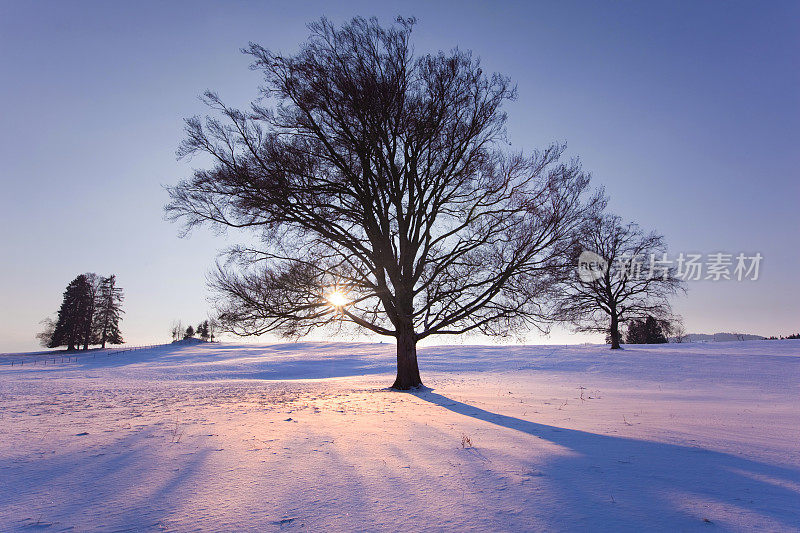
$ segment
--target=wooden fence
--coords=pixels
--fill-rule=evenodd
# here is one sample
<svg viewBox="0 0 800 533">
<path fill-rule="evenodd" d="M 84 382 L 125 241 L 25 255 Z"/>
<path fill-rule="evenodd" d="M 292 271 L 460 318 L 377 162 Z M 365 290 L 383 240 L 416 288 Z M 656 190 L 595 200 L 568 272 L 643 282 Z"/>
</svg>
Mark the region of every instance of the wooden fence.
<svg viewBox="0 0 800 533">
<path fill-rule="evenodd" d="M 172 343 L 163 344 L 130 346 L 114 349 L 96 349 L 80 352 L 60 352 L 44 355 L 35 355 L 28 357 L 20 357 L 8 356 L 8 360 L 5 356 L 0 356 L 0 364 L 12 366 L 37 365 L 51 365 L 65 363 L 76 362 L 90 358 L 95 359 L 99 357 L 104 357 L 113 356 L 128 352 L 165 346 Z"/>
</svg>

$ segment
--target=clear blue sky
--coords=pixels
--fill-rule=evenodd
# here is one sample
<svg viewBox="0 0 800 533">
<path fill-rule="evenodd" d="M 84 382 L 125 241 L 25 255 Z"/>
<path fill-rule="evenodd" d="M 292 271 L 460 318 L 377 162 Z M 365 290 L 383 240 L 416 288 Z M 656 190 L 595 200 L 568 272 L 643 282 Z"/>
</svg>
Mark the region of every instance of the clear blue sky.
<svg viewBox="0 0 800 533">
<path fill-rule="evenodd" d="M 168 197 L 162 187 L 188 175 L 191 166 L 173 155 L 182 137 L 182 118 L 206 111 L 196 98 L 206 88 L 217 90 L 227 102 L 243 106 L 256 95 L 257 77 L 238 50 L 250 40 L 289 53 L 308 35 L 305 23 L 324 14 L 337 23 L 356 15 L 375 15 L 388 24 L 397 14 L 417 16 L 415 48 L 420 52 L 466 47 L 482 58 L 484 69 L 510 75 L 519 86 L 519 100 L 508 107 L 510 138 L 515 148 L 536 148 L 563 139 L 609 193 L 613 211 L 664 234 L 672 252 L 761 252 L 764 257 L 760 281 L 747 283 L 690 282 L 688 296 L 675 301 L 690 331 L 705 332 L 738 330 L 769 335 L 800 330 L 800 210 L 800 149 L 800 2 L 382 2 L 216 2 L 5 2 L 0 2 L 0 152 L 2 261 L 0 265 L 0 351 L 33 350 L 40 320 L 57 311 L 65 285 L 79 272 L 115 273 L 127 296 L 123 333 L 131 342 L 165 341 L 172 318 L 197 323 L 207 312 L 205 277 L 219 249 L 237 241 L 237 235 L 218 237 L 202 231 L 180 240 L 179 228 L 163 220 L 162 208 Z M 560 330 L 543 342 L 573 342 L 602 337 L 571 336 Z"/>
</svg>

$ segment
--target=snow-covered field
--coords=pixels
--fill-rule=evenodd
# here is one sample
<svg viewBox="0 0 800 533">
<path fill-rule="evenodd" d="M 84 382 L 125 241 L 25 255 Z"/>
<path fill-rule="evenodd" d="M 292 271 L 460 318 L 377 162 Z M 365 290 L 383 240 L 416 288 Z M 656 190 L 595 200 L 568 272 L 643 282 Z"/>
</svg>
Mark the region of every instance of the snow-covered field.
<svg viewBox="0 0 800 533">
<path fill-rule="evenodd" d="M 785 531 L 800 530 L 800 341 L 754 341 L 729 343 L 635 346 L 613 353 L 604 346 L 445 346 L 420 349 L 420 367 L 428 390 L 404 394 L 385 389 L 393 379 L 393 344 L 305 343 L 275 345 L 185 344 L 48 366 L 0 366 L 0 531 L 28 530 L 119 531 L 353 530 L 458 531 Z"/>
</svg>

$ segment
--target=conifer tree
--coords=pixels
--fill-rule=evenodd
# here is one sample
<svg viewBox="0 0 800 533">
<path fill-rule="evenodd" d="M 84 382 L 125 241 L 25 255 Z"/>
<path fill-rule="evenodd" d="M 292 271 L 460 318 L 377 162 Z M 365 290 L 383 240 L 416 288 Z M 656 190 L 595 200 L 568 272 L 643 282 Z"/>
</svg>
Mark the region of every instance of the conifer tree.
<svg viewBox="0 0 800 533">
<path fill-rule="evenodd" d="M 634 320 L 629 324 L 626 340 L 627 344 L 658 344 L 668 342 L 664 333 L 664 327 L 663 323 L 652 316 L 648 316 L 645 320 Z"/>
<path fill-rule="evenodd" d="M 94 322 L 100 285 L 102 278 L 94 273 L 87 273 L 83 275 L 86 277 L 87 285 L 86 306 L 83 312 L 84 314 L 82 325 L 82 335 L 83 349 L 87 351 L 90 344 L 98 344 L 99 342 L 95 334 Z"/>
<path fill-rule="evenodd" d="M 210 332 L 209 331 L 209 323 L 207 319 L 198 325 L 197 329 L 197 333 L 202 340 L 208 341 Z"/>
<path fill-rule="evenodd" d="M 121 305 L 124 298 L 122 288 L 116 286 L 116 275 L 101 278 L 96 299 L 94 321 L 94 338 L 104 349 L 107 344 L 122 344 L 123 341 L 119 327 L 122 311 Z"/>
<path fill-rule="evenodd" d="M 91 331 L 92 313 L 94 305 L 91 281 L 87 274 L 81 274 L 71 281 L 65 290 L 62 303 L 58 313 L 58 317 L 48 347 L 54 348 L 61 346 L 67 346 L 68 350 L 73 351 L 83 341 L 85 346 L 88 340 L 86 332 Z"/>
</svg>

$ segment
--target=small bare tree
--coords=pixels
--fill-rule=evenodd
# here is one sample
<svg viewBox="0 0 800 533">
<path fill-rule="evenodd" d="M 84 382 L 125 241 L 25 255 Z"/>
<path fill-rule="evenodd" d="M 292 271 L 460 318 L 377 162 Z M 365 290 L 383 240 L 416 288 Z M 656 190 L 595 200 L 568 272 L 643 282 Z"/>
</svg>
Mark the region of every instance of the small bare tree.
<svg viewBox="0 0 800 533">
<path fill-rule="evenodd" d="M 687 335 L 685 327 L 681 320 L 673 320 L 671 331 L 673 342 L 678 343 L 682 343 L 686 341 Z"/>
<path fill-rule="evenodd" d="M 565 288 L 558 300 L 555 315 L 558 319 L 574 324 L 578 330 L 603 332 L 609 335 L 612 349 L 620 349 L 621 325 L 632 319 L 644 320 L 649 316 L 656 318 L 661 324 L 668 324 L 671 318 L 669 297 L 680 291 L 685 291 L 682 281 L 675 276 L 675 268 L 669 265 L 666 259 L 666 247 L 663 237 L 654 233 L 645 234 L 635 223 L 625 224 L 619 216 L 604 214 L 587 221 L 576 235 L 572 247 L 573 269 L 565 281 Z"/>
<path fill-rule="evenodd" d="M 42 326 L 42 332 L 37 333 L 36 337 L 42 347 L 49 348 L 55 330 L 56 322 L 53 318 L 47 317 L 40 321 L 40 323 Z"/>
<path fill-rule="evenodd" d="M 459 51 L 414 57 L 409 41 L 414 19 L 400 19 L 388 29 L 373 20 L 355 19 L 338 29 L 324 19 L 309 26 L 313 33 L 296 56 L 280 56 L 252 43 L 245 52 L 254 58 L 253 69 L 264 73 L 263 97 L 246 112 L 226 106 L 215 93 L 207 93 L 204 100 L 222 117 L 190 118 L 180 156 L 209 155 L 214 163 L 171 189 L 168 217 L 184 220 L 187 228 L 206 223 L 219 228 L 251 228 L 261 236 L 263 246 L 234 248 L 216 272 L 217 305 L 223 328 L 239 335 L 256 335 L 275 330 L 287 335 L 302 335 L 314 327 L 351 323 L 374 333 L 397 338 L 397 377 L 393 386 L 402 390 L 421 385 L 415 344 L 430 335 L 478 332 L 507 336 L 528 325 L 543 327 L 548 299 L 565 266 L 570 233 L 602 202 L 599 195 L 588 197 L 589 178 L 575 161 L 560 163 L 563 145 L 526 155 L 507 152 L 502 105 L 516 94 L 508 79 L 496 74 L 487 77 L 470 53 Z"/>
<path fill-rule="evenodd" d="M 211 317 L 207 319 L 209 340 L 210 342 L 214 342 L 215 337 L 219 338 L 218 337 L 219 326 L 219 322 L 217 318 Z"/>
<path fill-rule="evenodd" d="M 172 340 L 174 342 L 180 340 L 183 334 L 184 330 L 181 320 L 173 320 L 170 331 Z"/>
</svg>

